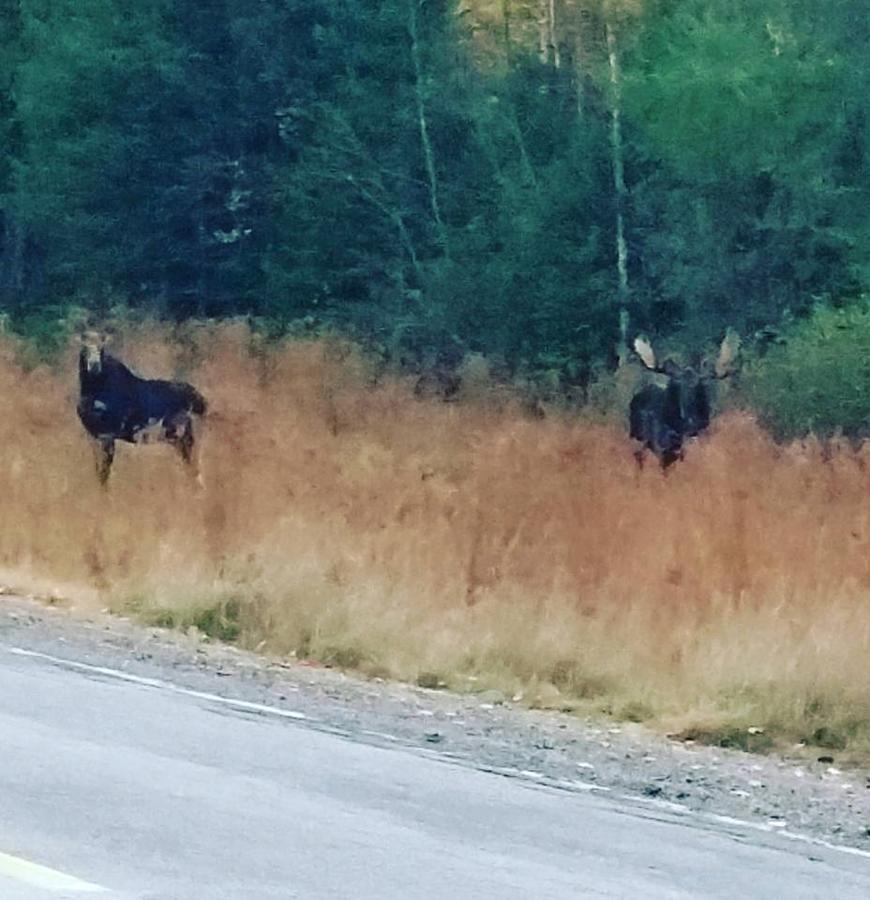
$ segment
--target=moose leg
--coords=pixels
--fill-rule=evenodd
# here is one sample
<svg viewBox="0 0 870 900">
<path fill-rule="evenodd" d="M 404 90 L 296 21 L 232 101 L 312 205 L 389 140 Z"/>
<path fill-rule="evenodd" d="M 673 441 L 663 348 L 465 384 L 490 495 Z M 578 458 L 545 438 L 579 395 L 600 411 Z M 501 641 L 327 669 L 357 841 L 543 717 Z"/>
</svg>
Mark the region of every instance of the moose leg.
<svg viewBox="0 0 870 900">
<path fill-rule="evenodd" d="M 101 486 L 105 486 L 108 480 L 115 453 L 115 443 L 113 438 L 108 437 L 106 438 L 98 438 L 94 445 L 96 468 L 99 482 Z"/>
<path fill-rule="evenodd" d="M 684 459 L 684 450 L 681 445 L 678 449 L 669 449 L 662 455 L 661 464 L 663 473 L 666 477 L 672 471 L 672 467 L 675 463 Z"/>
<path fill-rule="evenodd" d="M 192 420 L 188 417 L 181 426 L 180 433 L 176 433 L 174 442 L 185 464 L 194 475 L 199 487 L 204 487 L 200 468 Z"/>
<path fill-rule="evenodd" d="M 177 440 L 177 446 L 184 462 L 189 465 L 193 464 L 194 438 L 189 420 L 184 425 L 180 435 Z"/>
</svg>

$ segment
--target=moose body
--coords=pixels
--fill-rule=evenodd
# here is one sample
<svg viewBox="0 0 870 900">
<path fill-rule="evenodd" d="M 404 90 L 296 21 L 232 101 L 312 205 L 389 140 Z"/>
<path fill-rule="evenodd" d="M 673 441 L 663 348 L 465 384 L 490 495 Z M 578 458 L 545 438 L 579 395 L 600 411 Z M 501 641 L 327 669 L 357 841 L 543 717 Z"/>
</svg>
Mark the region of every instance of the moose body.
<svg viewBox="0 0 870 900">
<path fill-rule="evenodd" d="M 635 457 L 642 466 L 644 451 L 649 449 L 659 460 L 664 470 L 683 456 L 685 440 L 700 434 L 709 426 L 711 415 L 710 391 L 712 378 L 721 379 L 730 374 L 737 347 L 736 335 L 729 333 L 723 341 L 718 359 L 712 372 L 696 371 L 690 367 L 682 368 L 669 360 L 662 366 L 657 365 L 652 348 L 644 338 L 635 340 L 635 350 L 648 369 L 666 377 L 666 384 L 646 384 L 632 398 L 629 413 L 630 436 L 642 444 Z"/>
<path fill-rule="evenodd" d="M 107 482 L 114 457 L 116 440 L 132 443 L 145 443 L 155 439 L 176 446 L 185 463 L 195 468 L 193 417 L 205 415 L 207 404 L 201 394 L 188 383 L 139 378 L 119 360 L 107 353 L 101 343 L 85 341 L 79 357 L 80 398 L 77 407 L 78 416 L 86 430 L 95 441 L 98 475 L 101 485 Z"/>
</svg>

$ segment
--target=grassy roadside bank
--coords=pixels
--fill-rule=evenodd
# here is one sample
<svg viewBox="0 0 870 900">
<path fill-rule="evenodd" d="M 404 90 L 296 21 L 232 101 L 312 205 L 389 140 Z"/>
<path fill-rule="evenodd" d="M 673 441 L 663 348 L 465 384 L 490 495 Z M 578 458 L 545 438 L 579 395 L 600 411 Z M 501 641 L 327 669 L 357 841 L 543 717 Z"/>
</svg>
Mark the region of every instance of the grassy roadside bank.
<svg viewBox="0 0 870 900">
<path fill-rule="evenodd" d="M 9 582 L 67 594 L 166 626 L 199 629 L 221 640 L 422 684 L 463 689 L 494 689 L 535 706 L 596 709 L 704 740 L 762 750 L 777 742 L 802 742 L 865 758 L 870 754 L 870 688 L 865 672 L 870 639 L 870 509 L 866 503 L 870 453 L 843 447 L 827 453 L 811 443 L 778 448 L 744 415 L 728 415 L 667 479 L 652 467 L 638 475 L 621 428 L 555 416 L 531 421 L 507 398 L 478 385 L 455 405 L 414 398 L 410 383 L 374 376 L 369 363 L 344 347 L 303 341 L 252 353 L 252 337 L 240 326 L 202 326 L 177 345 L 157 328 L 127 333 L 123 357 L 149 376 L 177 371 L 201 387 L 214 410 L 202 437 L 205 490 L 196 489 L 166 447 L 121 448 L 108 493 L 96 487 L 88 445 L 75 418 L 75 368 L 72 348 L 58 369 L 22 369 L 10 344 L 0 355 L 0 484 L 4 513 L 0 527 L 0 561 Z"/>
</svg>

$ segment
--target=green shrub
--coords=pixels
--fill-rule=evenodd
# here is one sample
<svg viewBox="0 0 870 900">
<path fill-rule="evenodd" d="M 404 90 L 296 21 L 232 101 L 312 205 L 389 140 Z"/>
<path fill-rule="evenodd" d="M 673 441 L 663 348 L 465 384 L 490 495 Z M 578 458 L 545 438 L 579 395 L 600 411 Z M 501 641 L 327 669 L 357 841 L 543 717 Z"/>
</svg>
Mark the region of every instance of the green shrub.
<svg viewBox="0 0 870 900">
<path fill-rule="evenodd" d="M 748 367 L 744 382 L 747 395 L 759 414 L 761 421 L 779 438 L 799 437 L 812 433 L 824 438 L 838 433 L 855 438 L 870 435 L 870 303 L 864 302 L 842 309 L 820 307 L 809 318 L 794 325 L 780 344 L 775 345 Z"/>
</svg>

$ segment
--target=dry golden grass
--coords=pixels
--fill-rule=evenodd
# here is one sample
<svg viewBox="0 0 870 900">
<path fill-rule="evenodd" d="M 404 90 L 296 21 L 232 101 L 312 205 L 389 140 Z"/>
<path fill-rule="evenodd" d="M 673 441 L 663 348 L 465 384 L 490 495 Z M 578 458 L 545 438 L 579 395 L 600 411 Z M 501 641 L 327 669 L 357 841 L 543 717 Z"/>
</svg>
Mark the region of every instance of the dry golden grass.
<svg viewBox="0 0 870 900">
<path fill-rule="evenodd" d="M 870 747 L 870 451 L 841 447 L 827 453 L 813 443 L 779 449 L 744 414 L 725 415 L 666 478 L 652 465 L 639 474 L 622 428 L 554 416 L 532 421 L 507 398 L 486 390 L 480 378 L 460 404 L 415 399 L 409 384 L 390 378 L 377 379 L 363 357 L 335 343 L 297 342 L 268 351 L 242 326 L 198 326 L 173 339 L 156 327 L 127 332 L 119 353 L 143 375 L 187 377 L 205 393 L 212 406 L 200 439 L 205 488 L 200 491 L 169 447 L 120 447 L 108 492 L 97 486 L 88 442 L 76 418 L 75 347 L 57 369 L 22 370 L 9 343 L 0 350 L 0 563 L 6 583 L 139 611 L 153 621 L 190 624 L 279 653 L 295 653 L 403 678 L 459 684 L 468 676 L 547 706 L 586 701 L 628 717 L 655 720 L 665 727 L 722 730 L 758 725 L 791 739 Z"/>
</svg>

